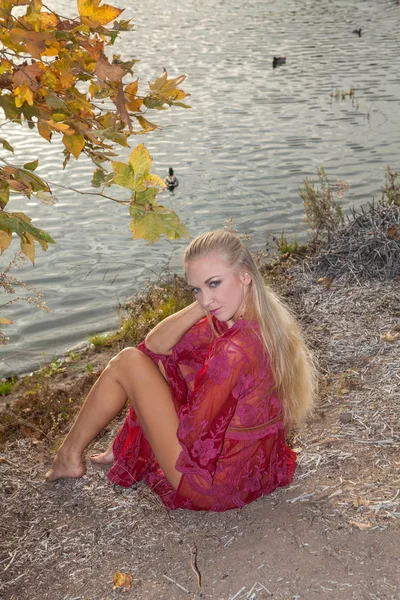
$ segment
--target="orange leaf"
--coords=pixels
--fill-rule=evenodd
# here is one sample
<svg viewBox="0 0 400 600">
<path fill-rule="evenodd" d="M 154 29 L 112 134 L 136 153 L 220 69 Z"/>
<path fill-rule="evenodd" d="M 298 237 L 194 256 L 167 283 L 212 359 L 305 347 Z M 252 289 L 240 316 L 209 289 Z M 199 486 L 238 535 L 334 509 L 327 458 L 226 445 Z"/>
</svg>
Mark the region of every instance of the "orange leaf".
<svg viewBox="0 0 400 600">
<path fill-rule="evenodd" d="M 52 131 L 52 129 L 51 129 L 46 121 L 38 121 L 37 127 L 38 129 L 39 134 L 48 141 L 51 141 Z"/>
<path fill-rule="evenodd" d="M 64 135 L 62 140 L 65 146 L 70 153 L 77 159 L 85 145 L 85 140 L 83 135 L 77 133 L 72 135 Z"/>
<path fill-rule="evenodd" d="M 126 73 L 126 71 L 119 66 L 115 64 L 111 64 L 106 57 L 101 57 L 97 62 L 95 70 L 95 73 L 99 79 L 107 79 L 111 81 L 118 81 L 123 78 Z"/>
<path fill-rule="evenodd" d="M 17 70 L 15 72 L 13 76 L 13 82 L 15 87 L 25 85 L 36 92 L 40 87 L 39 83 L 42 76 L 43 72 L 38 63 L 34 63 L 30 65 L 23 65 Z"/>
<path fill-rule="evenodd" d="M 95 27 L 105 25 L 109 23 L 115 19 L 122 13 L 124 9 L 120 9 L 107 4 L 104 4 L 100 7 L 101 0 L 78 0 L 78 10 L 82 23 L 92 27 Z"/>
<path fill-rule="evenodd" d="M 395 240 L 399 240 L 400 238 L 400 229 L 395 225 L 391 225 L 388 229 L 387 231 L 387 235 L 389 239 Z"/>
<path fill-rule="evenodd" d="M 141 98 L 137 98 L 136 96 L 138 88 L 138 79 L 134 82 L 133 82 L 126 86 L 125 90 L 126 102 L 127 109 L 133 112 L 139 112 L 144 100 Z"/>
<path fill-rule="evenodd" d="M 130 591 L 132 586 L 133 579 L 132 575 L 121 572 L 115 572 L 113 578 L 113 590 L 117 589 L 118 588 L 124 588 L 128 591 Z"/>
</svg>

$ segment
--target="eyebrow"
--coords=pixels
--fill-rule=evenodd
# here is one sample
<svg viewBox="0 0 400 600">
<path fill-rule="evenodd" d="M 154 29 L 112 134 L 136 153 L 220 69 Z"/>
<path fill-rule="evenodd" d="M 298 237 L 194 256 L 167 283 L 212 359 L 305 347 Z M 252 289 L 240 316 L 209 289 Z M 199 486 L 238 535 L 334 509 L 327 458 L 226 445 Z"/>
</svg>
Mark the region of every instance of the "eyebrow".
<svg viewBox="0 0 400 600">
<path fill-rule="evenodd" d="M 204 284 L 206 284 L 212 280 L 213 279 L 217 277 L 220 277 L 220 275 L 215 275 L 208 278 L 208 279 L 204 281 Z M 190 284 L 187 285 L 192 288 L 195 288 L 198 287 Z"/>
</svg>

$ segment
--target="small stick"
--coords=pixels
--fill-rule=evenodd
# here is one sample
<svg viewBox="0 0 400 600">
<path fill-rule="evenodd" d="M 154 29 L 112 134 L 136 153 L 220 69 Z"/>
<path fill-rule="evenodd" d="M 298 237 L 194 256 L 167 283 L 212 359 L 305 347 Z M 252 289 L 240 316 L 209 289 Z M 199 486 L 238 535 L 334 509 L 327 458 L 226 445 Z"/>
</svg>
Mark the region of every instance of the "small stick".
<svg viewBox="0 0 400 600">
<path fill-rule="evenodd" d="M 172 583 L 173 583 L 180 589 L 185 592 L 189 594 L 190 592 L 180 584 L 173 579 L 167 576 L 168 575 L 163 575 L 164 579 L 165 578 Z"/>
</svg>

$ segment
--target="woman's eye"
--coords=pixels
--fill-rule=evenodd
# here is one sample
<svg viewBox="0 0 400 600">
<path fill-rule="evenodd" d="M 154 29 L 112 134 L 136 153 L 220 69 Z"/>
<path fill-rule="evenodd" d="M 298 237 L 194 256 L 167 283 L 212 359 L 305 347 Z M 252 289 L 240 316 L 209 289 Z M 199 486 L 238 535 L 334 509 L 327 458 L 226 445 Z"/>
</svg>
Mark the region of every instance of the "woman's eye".
<svg viewBox="0 0 400 600">
<path fill-rule="evenodd" d="M 220 283 L 220 281 L 214 281 L 210 283 L 210 287 L 217 287 Z"/>
<path fill-rule="evenodd" d="M 192 288 L 192 292 L 195 294 L 196 294 L 200 291 L 199 288 Z"/>
</svg>

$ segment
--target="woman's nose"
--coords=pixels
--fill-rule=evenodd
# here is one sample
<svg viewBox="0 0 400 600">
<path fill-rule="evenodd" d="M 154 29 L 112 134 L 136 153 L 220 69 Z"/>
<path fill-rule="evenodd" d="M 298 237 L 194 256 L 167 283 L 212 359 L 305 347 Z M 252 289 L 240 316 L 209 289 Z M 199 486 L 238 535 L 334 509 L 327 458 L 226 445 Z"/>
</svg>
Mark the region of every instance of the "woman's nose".
<svg viewBox="0 0 400 600">
<path fill-rule="evenodd" d="M 203 302 L 205 307 L 207 307 L 211 304 L 212 304 L 213 299 L 212 295 L 212 291 L 207 289 L 203 293 Z"/>
</svg>

